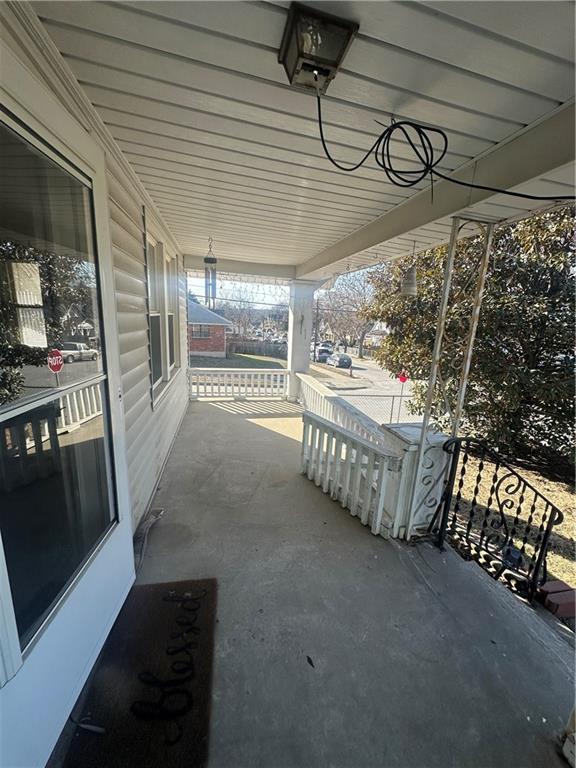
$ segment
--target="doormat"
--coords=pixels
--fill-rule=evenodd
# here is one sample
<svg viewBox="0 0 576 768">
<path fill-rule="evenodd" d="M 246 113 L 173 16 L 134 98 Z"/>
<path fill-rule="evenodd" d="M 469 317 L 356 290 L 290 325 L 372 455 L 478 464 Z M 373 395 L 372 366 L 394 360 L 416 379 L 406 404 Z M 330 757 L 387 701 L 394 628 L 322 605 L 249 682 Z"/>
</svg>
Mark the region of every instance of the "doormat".
<svg viewBox="0 0 576 768">
<path fill-rule="evenodd" d="M 74 713 L 75 731 L 61 765 L 65 768 L 199 768 L 207 765 L 217 584 L 215 579 L 196 581 L 185 581 L 137 586 L 133 587 L 113 627 L 80 698 L 82 709 Z"/>
</svg>

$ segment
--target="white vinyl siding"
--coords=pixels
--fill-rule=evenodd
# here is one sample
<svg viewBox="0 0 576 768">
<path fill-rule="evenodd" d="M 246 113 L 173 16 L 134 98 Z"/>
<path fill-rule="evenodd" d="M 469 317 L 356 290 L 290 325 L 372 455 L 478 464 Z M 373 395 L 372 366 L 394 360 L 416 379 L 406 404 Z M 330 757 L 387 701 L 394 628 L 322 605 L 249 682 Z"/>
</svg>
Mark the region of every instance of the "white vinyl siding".
<svg viewBox="0 0 576 768">
<path fill-rule="evenodd" d="M 188 401 L 185 371 L 173 371 L 173 378 L 153 408 L 150 395 L 150 365 L 148 327 L 148 302 L 142 209 L 145 200 L 138 187 L 111 152 L 106 151 L 109 209 L 120 356 L 122 400 L 126 433 L 129 486 L 133 527 L 137 526 L 149 504 Z M 30 50 L 30 58 L 18 43 L 21 33 L 13 34 L 14 15 L 6 8 L 0 7 L 0 37 L 19 52 L 38 79 L 42 80 L 60 101 L 62 105 L 88 128 L 94 129 L 95 119 L 89 110 L 79 109 L 76 101 L 71 99 L 67 89 L 56 83 L 50 75 L 52 71 L 44 59 L 45 51 Z M 176 363 L 186 359 L 186 303 L 186 285 L 182 257 L 178 255 L 179 295 L 179 333 L 177 337 Z M 159 242 L 170 243 L 170 234 L 155 224 L 156 230 L 153 235 Z M 153 226 L 149 215 L 148 230 Z M 113 322 L 111 318 L 105 318 L 103 322 Z"/>
<path fill-rule="evenodd" d="M 10 655 L 11 668 L 5 667 L 6 630 L 12 633 L 4 607 L 8 601 L 0 599 L 0 671 L 4 666 L 14 679 L 0 689 L 0 708 L 3 726 L 0 741 L 0 765 L 45 766 L 60 732 L 134 580 L 131 534 L 148 506 L 188 402 L 185 371 L 177 373 L 153 411 L 150 399 L 146 282 L 143 250 L 142 205 L 154 206 L 110 139 L 109 135 L 79 87 L 66 72 L 67 66 L 47 40 L 28 3 L 0 3 L 1 87 L 3 104 L 59 152 L 59 156 L 72 159 L 95 182 L 94 211 L 97 246 L 103 269 L 103 320 L 110 378 L 110 410 L 116 472 L 119 521 L 74 584 L 23 661 L 16 641 Z M 173 258 L 177 246 L 151 210 L 156 239 L 170 243 Z M 180 272 L 180 324 L 185 323 L 185 276 Z M 51 695 L 48 703 L 37 691 L 40 677 Z M 0 572 L 0 594 L 4 596 L 10 587 Z M 22 730 L 22 723 L 35 716 L 35 727 Z M 180 350 L 180 359 L 185 360 L 185 350 Z"/>
<path fill-rule="evenodd" d="M 111 152 L 107 150 L 107 183 L 117 311 L 117 330 L 119 341 L 122 399 L 126 431 L 128 469 L 133 525 L 137 525 L 148 506 L 187 403 L 186 372 L 174 370 L 172 380 L 152 409 L 150 391 L 150 367 L 148 325 L 148 304 L 142 209 L 145 200 L 137 184 Z M 98 121 L 92 108 L 79 103 L 62 84 L 56 82 L 51 66 L 45 62 L 46 49 L 24 51 L 19 43 L 22 33 L 12 11 L 0 5 L 0 38 L 17 51 L 37 77 L 46 84 L 69 112 L 97 137 L 99 132 Z M 177 257 L 179 283 L 179 333 L 174 335 L 178 346 L 175 357 L 176 364 L 187 359 L 186 342 L 186 285 L 182 256 Z M 155 223 L 156 230 L 152 235 L 166 245 L 172 241 L 171 235 Z M 105 334 L 115 333 L 112 318 L 105 318 Z M 152 228 L 151 213 L 147 208 L 148 230 Z"/>
<path fill-rule="evenodd" d="M 143 223 L 141 201 L 122 171 L 114 162 L 108 160 L 108 186 L 110 199 L 111 227 L 116 294 L 123 404 L 126 430 L 127 455 L 133 526 L 137 526 L 149 504 L 173 439 L 187 404 L 186 378 L 183 373 L 174 375 L 162 397 L 152 409 L 150 386 L 150 368 L 147 289 Z M 180 320 L 180 339 L 185 338 L 182 328 L 185 321 L 185 278 L 182 268 L 182 258 L 178 257 Z"/>
</svg>

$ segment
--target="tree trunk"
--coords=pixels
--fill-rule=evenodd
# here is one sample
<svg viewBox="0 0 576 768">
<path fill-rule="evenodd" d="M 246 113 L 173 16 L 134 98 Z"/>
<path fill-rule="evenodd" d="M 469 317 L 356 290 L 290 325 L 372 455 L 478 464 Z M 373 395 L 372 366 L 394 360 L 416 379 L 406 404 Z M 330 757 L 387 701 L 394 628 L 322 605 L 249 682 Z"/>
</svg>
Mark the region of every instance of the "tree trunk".
<svg viewBox="0 0 576 768">
<path fill-rule="evenodd" d="M 360 334 L 358 344 L 358 357 L 363 360 L 363 348 L 365 337 L 368 331 L 364 331 Z"/>
</svg>

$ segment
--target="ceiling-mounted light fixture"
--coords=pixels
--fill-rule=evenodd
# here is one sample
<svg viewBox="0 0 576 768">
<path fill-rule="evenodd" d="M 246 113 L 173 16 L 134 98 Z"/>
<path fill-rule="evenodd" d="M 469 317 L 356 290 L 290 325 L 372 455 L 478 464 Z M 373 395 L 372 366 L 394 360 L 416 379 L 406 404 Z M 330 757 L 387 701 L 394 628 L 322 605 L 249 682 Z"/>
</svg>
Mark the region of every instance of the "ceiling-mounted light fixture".
<svg viewBox="0 0 576 768">
<path fill-rule="evenodd" d="M 328 86 L 338 70 L 352 41 L 358 30 L 358 24 L 324 13 L 297 3 L 291 4 L 278 57 L 278 61 L 284 65 L 290 84 L 316 92 L 318 86 L 320 93 L 325 93 Z M 317 73 L 317 82 L 314 74 Z"/>
</svg>

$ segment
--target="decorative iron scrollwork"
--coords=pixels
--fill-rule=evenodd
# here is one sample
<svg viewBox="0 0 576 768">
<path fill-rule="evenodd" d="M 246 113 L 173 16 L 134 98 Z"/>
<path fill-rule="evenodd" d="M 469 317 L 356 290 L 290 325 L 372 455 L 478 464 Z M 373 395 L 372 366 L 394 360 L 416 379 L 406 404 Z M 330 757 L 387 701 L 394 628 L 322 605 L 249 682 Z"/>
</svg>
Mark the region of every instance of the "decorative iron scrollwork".
<svg viewBox="0 0 576 768">
<path fill-rule="evenodd" d="M 444 443 L 444 450 L 452 454 L 452 461 L 444 491 L 429 530 L 436 531 L 440 547 L 447 537 L 462 555 L 476 560 L 496 578 L 503 577 L 508 584 L 532 598 L 538 586 L 546 576 L 546 555 L 552 528 L 563 520 L 562 513 L 498 454 L 480 441 L 472 438 L 455 438 Z"/>
</svg>

